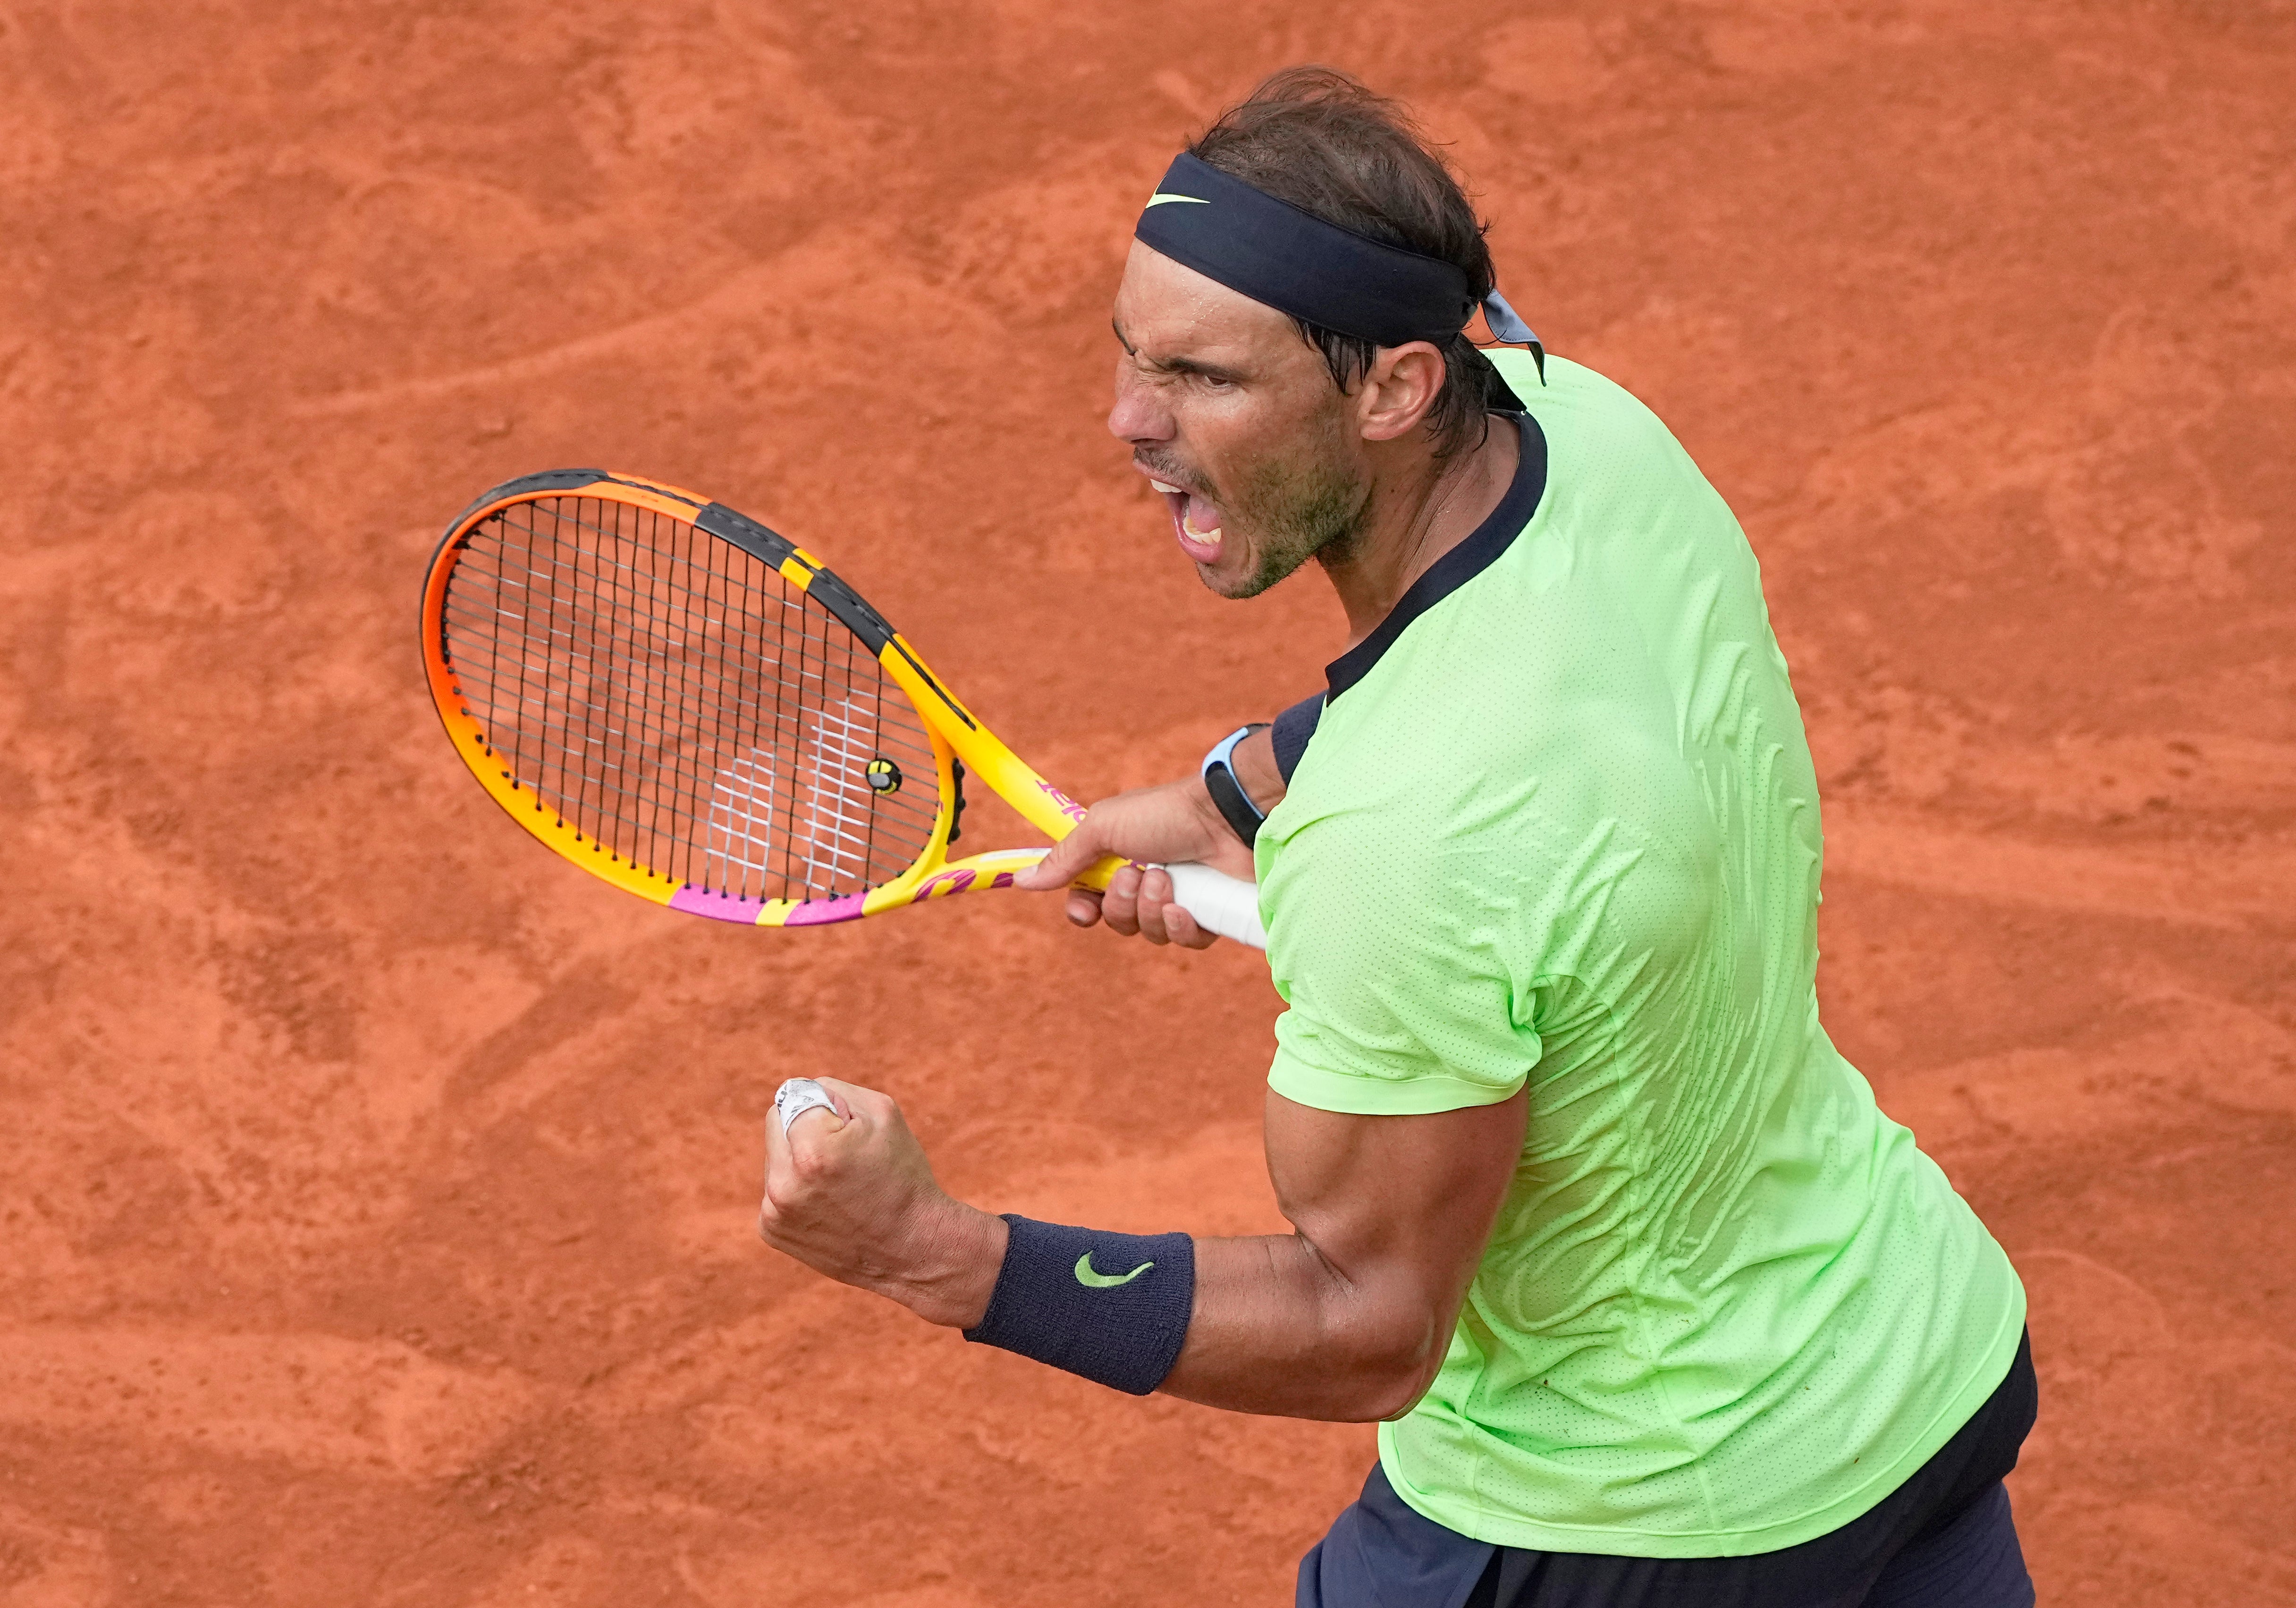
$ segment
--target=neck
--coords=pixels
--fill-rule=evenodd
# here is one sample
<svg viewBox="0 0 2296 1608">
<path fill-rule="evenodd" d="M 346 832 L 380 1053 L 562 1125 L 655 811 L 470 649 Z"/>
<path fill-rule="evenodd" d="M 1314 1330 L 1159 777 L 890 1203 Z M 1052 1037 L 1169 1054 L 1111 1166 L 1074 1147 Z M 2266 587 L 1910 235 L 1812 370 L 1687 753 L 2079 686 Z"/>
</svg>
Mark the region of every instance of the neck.
<svg viewBox="0 0 2296 1608">
<path fill-rule="evenodd" d="M 1422 446 L 1390 464 L 1374 464 L 1371 488 L 1361 521 L 1350 537 L 1317 555 L 1347 613 L 1350 649 L 1369 636 L 1420 575 L 1478 528 L 1497 505 L 1513 480 L 1520 452 L 1520 432 L 1509 421 L 1493 418 L 1483 442 L 1447 460 L 1438 460 Z"/>
</svg>

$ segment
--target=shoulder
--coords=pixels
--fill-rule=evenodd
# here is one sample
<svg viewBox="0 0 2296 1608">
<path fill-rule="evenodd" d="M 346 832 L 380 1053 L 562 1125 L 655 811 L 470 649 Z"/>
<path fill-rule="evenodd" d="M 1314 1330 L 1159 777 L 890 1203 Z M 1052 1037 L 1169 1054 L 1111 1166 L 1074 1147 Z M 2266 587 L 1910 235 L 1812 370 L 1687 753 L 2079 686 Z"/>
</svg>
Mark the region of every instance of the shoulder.
<svg viewBox="0 0 2296 1608">
<path fill-rule="evenodd" d="M 1508 865 L 1446 821 L 1440 780 L 1362 772 L 1369 797 L 1286 798 L 1262 829 L 1259 861 L 1271 979 L 1287 1008 L 1276 1024 L 1277 1053 L 1268 1081 L 1281 1095 L 1322 1110 L 1381 1114 L 1434 1112 L 1505 1099 L 1539 1056 L 1519 930 L 1509 918 L 1499 873 Z"/>
<path fill-rule="evenodd" d="M 1495 357 L 1519 357 L 1521 364 L 1503 369 L 1545 437 L 1548 456 L 1549 505 L 1583 501 L 1588 494 L 1647 488 L 1677 492 L 1692 488 L 1711 496 L 1704 478 L 1667 424 L 1628 389 L 1592 369 L 1556 356 L 1547 357 L 1544 384 L 1526 354 L 1496 354 Z"/>
<path fill-rule="evenodd" d="M 1490 354 L 1534 418 L 1547 425 L 1550 421 L 1576 435 L 1591 435 L 1619 441 L 1673 442 L 1672 434 L 1659 417 L 1627 388 L 1594 369 L 1559 356 L 1548 355 L 1542 373 L 1524 353 L 1502 351 Z"/>
</svg>

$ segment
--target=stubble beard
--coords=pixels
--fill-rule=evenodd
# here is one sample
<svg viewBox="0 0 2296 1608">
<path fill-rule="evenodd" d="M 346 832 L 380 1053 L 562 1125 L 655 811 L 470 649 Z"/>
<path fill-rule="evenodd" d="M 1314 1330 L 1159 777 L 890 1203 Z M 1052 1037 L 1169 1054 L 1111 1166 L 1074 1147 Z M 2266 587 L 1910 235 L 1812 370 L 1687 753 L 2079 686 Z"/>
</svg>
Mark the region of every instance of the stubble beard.
<svg viewBox="0 0 2296 1608">
<path fill-rule="evenodd" d="M 1358 535 L 1369 503 L 1360 473 L 1343 451 L 1338 408 L 1321 415 L 1308 450 L 1292 461 L 1263 463 L 1246 476 L 1233 503 L 1222 505 L 1231 541 L 1242 537 L 1250 543 L 1254 567 L 1241 583 L 1214 588 L 1232 600 L 1253 597 L 1276 585 L 1312 559 L 1341 557 Z"/>
</svg>

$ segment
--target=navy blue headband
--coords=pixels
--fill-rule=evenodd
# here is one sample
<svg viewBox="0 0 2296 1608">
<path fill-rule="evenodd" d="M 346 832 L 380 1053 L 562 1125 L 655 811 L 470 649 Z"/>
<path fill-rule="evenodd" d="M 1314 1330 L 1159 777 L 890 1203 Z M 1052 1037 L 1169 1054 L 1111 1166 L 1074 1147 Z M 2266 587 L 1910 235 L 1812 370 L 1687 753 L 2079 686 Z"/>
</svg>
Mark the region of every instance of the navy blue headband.
<svg viewBox="0 0 2296 1608">
<path fill-rule="evenodd" d="M 1374 240 L 1316 217 L 1183 152 L 1175 160 L 1135 226 L 1136 238 L 1160 253 L 1264 305 L 1315 325 L 1387 347 L 1423 340 L 1440 345 L 1460 332 L 1476 308 L 1464 272 L 1447 261 Z M 1498 340 L 1538 345 L 1530 330 L 1495 291 L 1483 303 L 1493 333 Z"/>
</svg>

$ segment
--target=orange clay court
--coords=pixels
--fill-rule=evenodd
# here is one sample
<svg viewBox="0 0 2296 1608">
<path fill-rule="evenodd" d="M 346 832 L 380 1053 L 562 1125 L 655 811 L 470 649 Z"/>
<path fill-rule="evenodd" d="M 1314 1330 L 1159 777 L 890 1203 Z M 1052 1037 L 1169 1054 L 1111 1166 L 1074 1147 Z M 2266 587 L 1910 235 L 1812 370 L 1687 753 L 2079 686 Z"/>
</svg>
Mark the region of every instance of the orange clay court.
<svg viewBox="0 0 2296 1608">
<path fill-rule="evenodd" d="M 818 932 L 757 932 L 667 914 L 570 870 L 502 817 L 441 740 L 414 652 L 415 587 L 441 528 L 480 488 L 531 469 L 602 463 L 704 489 L 824 552 L 1034 764 L 1086 798 L 1182 772 L 1218 734 L 1314 689 L 1338 608 L 1304 578 L 1244 615 L 1201 590 L 1103 423 L 1113 357 L 1108 304 L 1139 201 L 1185 135 L 1276 64 L 1329 60 L 1412 102 L 1479 189 L 1507 292 L 1548 341 L 1647 399 L 1735 507 L 1760 558 L 1825 788 L 1827 1026 L 2009 1249 L 2030 1292 L 2043 1416 L 2010 1487 L 2044 1604 L 2296 1604 L 2296 13 L 2284 4 L 1242 4 L 266 5 L 29 3 L 0 12 L 0 427 L 7 455 L 0 916 L 0 1604 L 32 1605 L 521 1604 L 902 1608 L 1274 1604 L 1373 1457 L 1371 1429 L 1245 1418 L 1113 1393 L 933 1329 L 760 1248 L 754 1232 L 760 1124 L 782 1079 L 827 1071 L 898 1095 L 956 1194 L 1055 1221 L 1231 1233 L 1276 1227 L 1258 1133 L 1275 1000 L 1256 954 L 1160 952 L 1064 927 L 1054 899 L 1000 894 Z M 1026 834 L 977 792 L 982 846 Z"/>
</svg>

